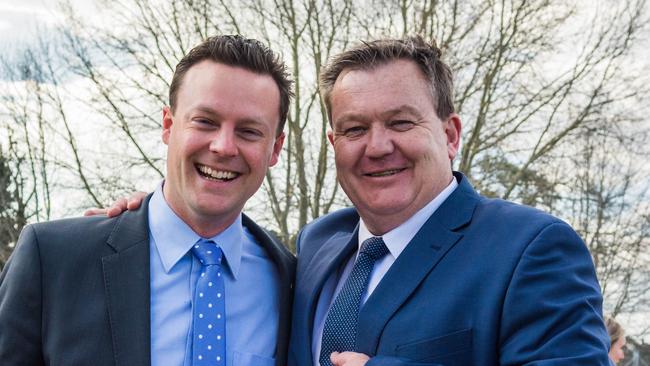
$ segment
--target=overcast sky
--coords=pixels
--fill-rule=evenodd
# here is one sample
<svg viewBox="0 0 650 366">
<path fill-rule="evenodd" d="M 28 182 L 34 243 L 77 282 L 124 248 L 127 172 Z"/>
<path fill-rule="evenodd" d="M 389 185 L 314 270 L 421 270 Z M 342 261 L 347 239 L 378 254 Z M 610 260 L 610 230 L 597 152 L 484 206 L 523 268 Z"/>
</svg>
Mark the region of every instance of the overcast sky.
<svg viewBox="0 0 650 366">
<path fill-rule="evenodd" d="M 49 27 L 53 26 L 58 19 L 58 15 L 54 9 L 56 5 L 56 1 L 49 0 L 0 0 L 0 42 L 3 46 L 3 48 L 27 42 L 33 38 L 36 29 Z"/>
<path fill-rule="evenodd" d="M 0 51 L 4 54 L 34 41 L 38 30 L 48 29 L 53 27 L 62 20 L 62 16 L 59 10 L 59 0 L 0 0 Z M 83 14 L 93 15 L 94 2 L 89 0 L 69 0 L 75 10 Z"/>
</svg>

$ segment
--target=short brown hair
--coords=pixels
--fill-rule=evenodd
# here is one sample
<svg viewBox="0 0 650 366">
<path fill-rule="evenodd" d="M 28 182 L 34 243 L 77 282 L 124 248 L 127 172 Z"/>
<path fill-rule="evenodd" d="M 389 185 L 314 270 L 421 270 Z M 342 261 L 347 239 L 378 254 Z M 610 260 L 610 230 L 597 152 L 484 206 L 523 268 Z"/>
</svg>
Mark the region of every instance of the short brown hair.
<svg viewBox="0 0 650 366">
<path fill-rule="evenodd" d="M 401 59 L 410 60 L 417 64 L 430 84 L 436 111 L 440 119 L 445 119 L 455 111 L 453 101 L 453 79 L 451 70 L 448 65 L 441 61 L 442 52 L 436 45 L 435 41 L 428 43 L 419 36 L 400 39 L 382 39 L 369 42 L 364 42 L 334 57 L 323 69 L 320 75 L 320 89 L 331 123 L 331 103 L 330 99 L 332 90 L 337 79 L 343 70 L 348 69 L 368 70 L 395 60 Z"/>
<path fill-rule="evenodd" d="M 293 96 L 291 89 L 292 82 L 289 77 L 286 66 L 272 50 L 257 40 L 245 38 L 239 35 L 220 35 L 207 38 L 188 52 L 177 65 L 173 76 L 169 91 L 169 102 L 171 111 L 174 111 L 178 92 L 183 80 L 184 76 L 191 67 L 205 60 L 209 60 L 231 66 L 240 67 L 256 73 L 270 75 L 277 85 L 280 93 L 280 103 L 279 110 L 280 118 L 277 131 L 278 136 L 283 129 L 288 115 L 290 100 Z"/>
</svg>

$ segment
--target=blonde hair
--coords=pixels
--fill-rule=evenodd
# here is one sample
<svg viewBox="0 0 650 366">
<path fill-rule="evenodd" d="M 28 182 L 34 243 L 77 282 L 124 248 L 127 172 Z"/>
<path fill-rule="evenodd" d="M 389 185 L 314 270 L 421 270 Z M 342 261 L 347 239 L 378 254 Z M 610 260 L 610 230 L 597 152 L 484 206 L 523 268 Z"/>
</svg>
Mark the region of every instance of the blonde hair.
<svg viewBox="0 0 650 366">
<path fill-rule="evenodd" d="M 613 317 L 605 316 L 605 323 L 611 342 L 611 346 L 624 336 L 624 329 Z"/>
</svg>

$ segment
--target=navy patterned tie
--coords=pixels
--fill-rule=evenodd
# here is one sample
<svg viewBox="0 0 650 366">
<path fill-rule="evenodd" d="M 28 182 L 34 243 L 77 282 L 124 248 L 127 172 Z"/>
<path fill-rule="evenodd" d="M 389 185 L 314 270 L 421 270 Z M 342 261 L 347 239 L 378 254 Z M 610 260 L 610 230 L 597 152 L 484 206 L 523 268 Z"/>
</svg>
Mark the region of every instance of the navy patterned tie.
<svg viewBox="0 0 650 366">
<path fill-rule="evenodd" d="M 330 355 L 333 352 L 355 351 L 355 343 L 357 332 L 357 324 L 361 300 L 375 262 L 390 252 L 381 237 L 371 237 L 363 242 L 358 257 L 350 274 L 333 303 L 327 315 L 323 330 L 319 360 L 322 366 L 331 366 Z"/>
<path fill-rule="evenodd" d="M 212 240 L 200 239 L 193 247 L 192 251 L 202 264 L 201 272 L 196 284 L 193 306 L 193 320 L 192 331 L 193 335 L 192 352 L 192 366 L 225 365 L 226 348 L 225 343 L 225 295 L 224 280 L 222 276 L 222 251 Z"/>
</svg>

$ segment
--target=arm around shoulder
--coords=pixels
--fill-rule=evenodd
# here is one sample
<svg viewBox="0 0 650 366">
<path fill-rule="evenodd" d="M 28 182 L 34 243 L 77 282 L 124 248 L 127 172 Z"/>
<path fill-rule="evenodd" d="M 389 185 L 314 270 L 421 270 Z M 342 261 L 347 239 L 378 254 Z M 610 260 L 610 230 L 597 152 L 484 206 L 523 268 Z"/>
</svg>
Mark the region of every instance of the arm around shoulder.
<svg viewBox="0 0 650 366">
<path fill-rule="evenodd" d="M 14 251 L 0 276 L 0 360 L 7 365 L 43 365 L 41 348 L 42 312 L 42 300 L 41 261 L 36 234 L 32 226 L 28 226 L 23 229 Z"/>
</svg>

